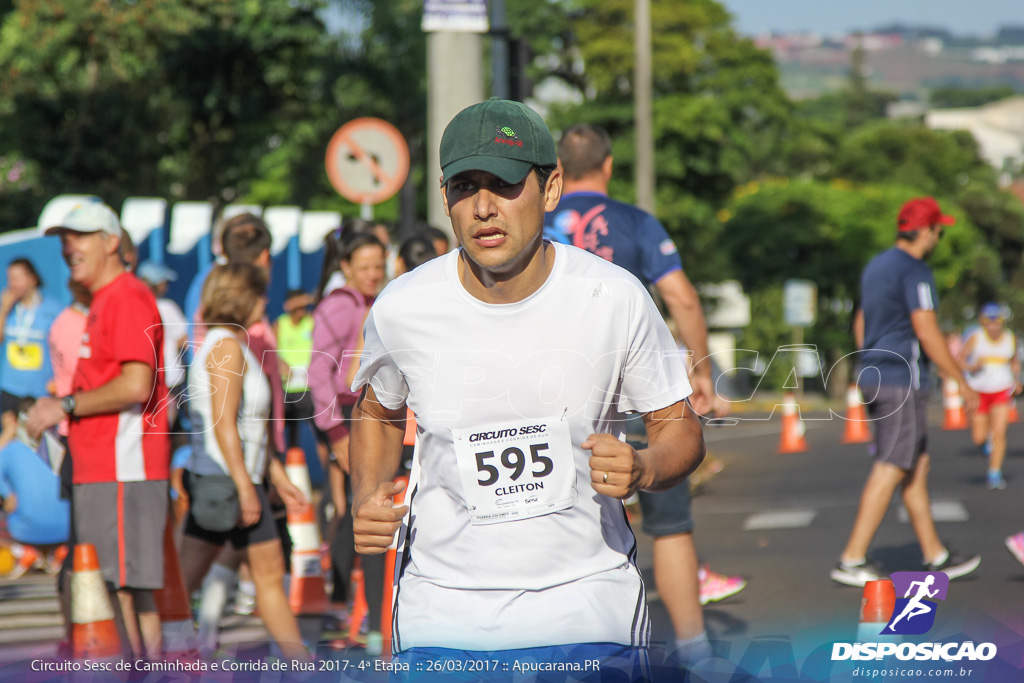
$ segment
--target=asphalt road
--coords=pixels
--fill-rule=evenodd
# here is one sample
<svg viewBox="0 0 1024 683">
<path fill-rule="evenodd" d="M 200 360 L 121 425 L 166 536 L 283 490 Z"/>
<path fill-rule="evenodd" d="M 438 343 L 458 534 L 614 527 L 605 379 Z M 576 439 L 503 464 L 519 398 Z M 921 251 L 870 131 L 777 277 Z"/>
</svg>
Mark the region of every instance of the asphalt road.
<svg viewBox="0 0 1024 683">
<path fill-rule="evenodd" d="M 718 657 L 717 671 L 692 680 L 790 680 L 807 675 L 808 663 L 833 641 L 854 641 L 862 590 L 834 584 L 829 575 L 852 524 L 860 491 L 872 461 L 864 445 L 840 445 L 843 420 L 806 420 L 808 453 L 777 455 L 780 425 L 777 412 L 773 420 L 747 415 L 735 426 L 705 428 L 709 451 L 723 462 L 724 470 L 702 485 L 694 500 L 695 536 L 701 559 L 715 571 L 746 576 L 749 585 L 741 594 L 705 607 L 706 625 Z M 1003 538 L 1024 528 L 1024 424 L 1011 425 L 1005 474 L 1009 485 L 1002 491 L 988 491 L 984 484 L 985 461 L 964 431 L 941 431 L 941 409 L 936 402 L 930 435 L 932 501 L 940 535 L 950 547 L 983 555 L 978 571 L 953 582 L 930 637 L 947 638 L 965 634 L 977 641 L 993 637 L 1018 669 L 1024 668 L 1024 568 L 1004 549 Z M 0 581 L 0 663 L 52 655 L 62 634 L 50 578 L 36 574 L 13 583 Z M 870 551 L 888 571 L 921 570 L 921 555 L 896 497 Z M 673 641 L 670 623 L 653 587 L 650 538 L 638 532 L 640 562 L 648 586 L 655 644 Z M 266 635 L 257 618 L 230 617 L 224 635 L 226 644 L 257 642 Z M 833 680 L 823 673 L 818 680 Z"/>
<path fill-rule="evenodd" d="M 816 648 L 833 641 L 854 641 L 863 590 L 834 583 L 829 576 L 852 526 L 859 496 L 872 461 L 865 445 L 841 445 L 843 420 L 806 420 L 808 453 L 777 455 L 779 419 L 769 421 L 745 419 L 735 426 L 705 428 L 708 449 L 724 463 L 724 470 L 703 485 L 694 500 L 695 541 L 702 560 L 718 572 L 744 575 L 749 586 L 738 595 L 705 607 L 705 621 L 717 654 L 736 664 L 746 659 L 756 666 L 759 657 L 750 654 L 773 643 L 780 648 L 779 659 L 792 647 L 796 663 Z M 939 534 L 948 547 L 982 555 L 982 563 L 976 572 L 953 581 L 929 638 L 969 633 L 976 640 L 991 636 L 1005 639 L 1018 668 L 1024 665 L 1024 569 L 1005 548 L 1003 538 L 1024 528 L 1024 424 L 1010 425 L 1005 491 L 988 491 L 985 485 L 986 460 L 971 442 L 968 431 L 942 431 L 941 407 L 934 403 L 929 438 L 931 460 L 930 491 Z M 920 571 L 922 556 L 897 494 L 869 552 L 888 571 Z M 671 642 L 672 633 L 666 612 L 656 600 L 652 602 L 655 641 Z M 650 578 L 650 540 L 641 534 L 645 575 Z"/>
</svg>

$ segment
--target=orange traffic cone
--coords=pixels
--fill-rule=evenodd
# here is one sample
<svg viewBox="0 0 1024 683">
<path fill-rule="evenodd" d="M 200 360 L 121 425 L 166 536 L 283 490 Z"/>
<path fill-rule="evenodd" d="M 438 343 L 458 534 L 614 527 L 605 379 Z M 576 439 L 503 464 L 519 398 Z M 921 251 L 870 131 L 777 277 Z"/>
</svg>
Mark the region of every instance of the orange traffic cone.
<svg viewBox="0 0 1024 683">
<path fill-rule="evenodd" d="M 966 429 L 968 425 L 967 417 L 963 398 L 960 393 L 958 381 L 951 379 L 943 380 L 944 430 L 957 430 Z"/>
<path fill-rule="evenodd" d="M 860 616 L 857 634 L 857 642 L 891 642 L 899 638 L 892 635 L 883 636 L 880 635 L 887 625 L 892 616 L 895 606 L 895 596 L 894 585 L 889 578 L 873 581 L 869 581 L 865 584 L 861 604 Z"/>
<path fill-rule="evenodd" d="M 288 513 L 287 524 L 292 543 L 289 601 L 293 613 L 297 615 L 315 615 L 327 613 L 328 609 L 321 555 L 322 543 L 311 501 L 297 514 Z M 286 454 L 286 474 L 291 482 L 302 491 L 308 500 L 312 501 L 312 490 L 304 452 L 301 448 L 290 448 Z"/>
<path fill-rule="evenodd" d="M 1020 419 L 1016 401 L 1015 397 L 1014 399 L 1011 399 L 1008 414 L 1008 423 L 1017 423 Z"/>
<path fill-rule="evenodd" d="M 417 428 L 415 416 L 411 409 L 407 409 L 407 415 L 403 437 L 403 446 L 411 446 L 415 445 L 415 441 Z"/>
<path fill-rule="evenodd" d="M 114 619 L 114 613 L 101 571 L 96 550 L 92 544 L 77 544 L 74 549 L 73 572 L 71 579 L 72 655 L 74 659 L 96 659 L 120 656 L 122 649 Z"/>
<path fill-rule="evenodd" d="M 290 449 L 286 452 L 285 467 L 286 475 L 291 483 L 301 490 L 308 500 L 312 501 L 312 488 L 305 456 L 305 452 L 301 448 L 295 447 Z"/>
<path fill-rule="evenodd" d="M 350 576 L 350 590 L 353 597 L 353 604 L 349 620 L 349 631 L 346 644 L 350 647 L 357 645 L 362 623 L 368 613 L 368 606 L 365 594 L 365 584 L 364 573 L 358 555 L 354 561 Z"/>
<path fill-rule="evenodd" d="M 385 563 L 384 588 L 384 598 L 382 602 L 382 614 L 381 629 L 383 644 L 382 658 L 389 661 L 391 654 L 392 620 L 394 595 L 394 575 L 397 558 L 397 536 L 396 540 L 387 551 Z M 394 497 L 394 506 L 400 506 L 404 504 L 404 500 L 408 485 L 408 477 L 402 476 L 395 478 L 396 482 L 400 481 L 405 483 L 406 488 Z M 412 420 L 411 414 L 408 419 Z"/>
<path fill-rule="evenodd" d="M 289 595 L 289 603 L 294 615 L 314 615 L 325 614 L 328 610 L 328 602 L 321 562 L 321 542 L 312 504 L 307 504 L 301 513 L 288 515 L 287 525 L 292 542 L 291 567 L 291 577 Z"/>
<path fill-rule="evenodd" d="M 846 414 L 846 425 L 842 444 L 856 444 L 871 442 L 871 433 L 868 427 L 868 421 L 861 391 L 856 384 L 851 384 L 848 388 L 846 396 L 847 407 Z"/>
<path fill-rule="evenodd" d="M 784 398 L 782 421 L 782 430 L 778 453 L 782 454 L 807 452 L 808 448 L 805 436 L 805 427 L 799 413 L 799 407 L 793 394 L 788 392 Z"/>
<path fill-rule="evenodd" d="M 154 598 L 161 620 L 162 637 L 164 653 L 171 656 L 181 656 L 190 657 L 198 654 L 197 633 L 193 622 L 189 597 L 183 574 L 180 567 L 174 537 L 175 522 L 173 513 L 168 515 L 164 536 L 164 587 L 154 592 Z"/>
</svg>

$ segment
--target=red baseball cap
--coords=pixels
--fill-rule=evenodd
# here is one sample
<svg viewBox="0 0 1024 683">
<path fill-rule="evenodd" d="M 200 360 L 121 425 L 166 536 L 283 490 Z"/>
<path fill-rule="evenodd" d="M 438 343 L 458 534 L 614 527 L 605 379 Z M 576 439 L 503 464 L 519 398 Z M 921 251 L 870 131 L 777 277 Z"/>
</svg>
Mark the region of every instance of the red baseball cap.
<svg viewBox="0 0 1024 683">
<path fill-rule="evenodd" d="M 898 215 L 897 225 L 900 232 L 927 228 L 935 224 L 951 225 L 955 224 L 955 218 L 942 213 L 938 204 L 933 197 L 922 197 L 909 200 L 903 205 Z"/>
</svg>

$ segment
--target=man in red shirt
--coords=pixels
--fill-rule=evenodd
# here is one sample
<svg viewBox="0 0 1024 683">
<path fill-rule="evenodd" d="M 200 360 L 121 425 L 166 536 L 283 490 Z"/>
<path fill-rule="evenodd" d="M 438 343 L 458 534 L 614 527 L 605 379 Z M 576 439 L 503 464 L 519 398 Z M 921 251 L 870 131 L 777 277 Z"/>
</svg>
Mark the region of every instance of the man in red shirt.
<svg viewBox="0 0 1024 683">
<path fill-rule="evenodd" d="M 162 355 L 163 339 L 160 316 L 152 293 L 126 269 L 118 252 L 123 233 L 116 214 L 103 203 L 87 203 L 76 206 L 58 227 L 47 229 L 46 235 L 60 235 L 63 253 L 73 280 L 87 287 L 94 295 L 71 393 L 60 398 L 39 398 L 30 415 L 28 429 L 35 434 L 69 417 L 69 447 L 73 468 L 73 520 L 78 542 L 95 545 L 105 581 L 116 593 L 133 655 L 159 656 L 161 650 L 160 619 L 151 592 L 163 586 L 163 535 L 168 506 L 169 448 Z"/>
</svg>

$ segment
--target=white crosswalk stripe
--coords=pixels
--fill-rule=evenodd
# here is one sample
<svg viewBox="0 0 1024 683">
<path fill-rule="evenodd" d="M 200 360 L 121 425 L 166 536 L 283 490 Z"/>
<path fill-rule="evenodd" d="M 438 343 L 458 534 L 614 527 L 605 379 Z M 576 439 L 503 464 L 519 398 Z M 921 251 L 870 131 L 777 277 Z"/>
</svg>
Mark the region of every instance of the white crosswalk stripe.
<svg viewBox="0 0 1024 683">
<path fill-rule="evenodd" d="M 756 530 L 802 528 L 809 526 L 817 514 L 817 510 L 782 510 L 754 514 L 748 517 L 743 524 L 743 529 L 747 531 Z"/>
<path fill-rule="evenodd" d="M 969 519 L 969 514 L 965 505 L 959 501 L 931 501 L 931 508 L 933 520 L 937 523 L 962 522 L 967 522 Z M 898 516 L 899 522 L 904 524 L 909 523 L 909 516 L 905 507 L 900 506 Z"/>
</svg>

